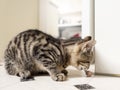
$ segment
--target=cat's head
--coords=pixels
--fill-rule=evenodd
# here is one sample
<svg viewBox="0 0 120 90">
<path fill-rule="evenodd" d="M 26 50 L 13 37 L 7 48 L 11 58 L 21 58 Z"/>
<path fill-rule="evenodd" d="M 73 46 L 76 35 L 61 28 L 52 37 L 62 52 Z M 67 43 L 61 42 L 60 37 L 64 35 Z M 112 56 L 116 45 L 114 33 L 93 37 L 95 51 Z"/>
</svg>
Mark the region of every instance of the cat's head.
<svg viewBox="0 0 120 90">
<path fill-rule="evenodd" d="M 94 41 L 96 40 L 91 40 L 93 39 L 89 36 L 88 36 L 84 38 L 82 44 L 81 42 L 77 42 L 73 47 L 72 51 L 71 52 L 71 56 L 70 63 L 71 65 L 76 67 L 77 69 L 82 70 L 87 70 L 88 69 L 93 58 L 93 49 L 96 42 Z"/>
</svg>

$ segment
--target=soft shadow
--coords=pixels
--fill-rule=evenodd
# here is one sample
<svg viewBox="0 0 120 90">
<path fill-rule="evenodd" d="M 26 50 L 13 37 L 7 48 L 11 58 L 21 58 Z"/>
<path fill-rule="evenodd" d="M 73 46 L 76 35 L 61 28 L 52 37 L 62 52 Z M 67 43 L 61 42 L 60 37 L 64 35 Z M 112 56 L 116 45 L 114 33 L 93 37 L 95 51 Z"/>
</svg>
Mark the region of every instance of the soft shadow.
<svg viewBox="0 0 120 90">
<path fill-rule="evenodd" d="M 82 77 L 86 76 L 80 71 L 71 69 L 67 69 L 68 73 L 68 77 L 71 78 L 75 78 Z M 33 76 L 37 77 L 42 76 L 48 76 L 50 75 L 46 72 L 41 72 L 33 74 Z"/>
<path fill-rule="evenodd" d="M 48 72 L 39 72 L 37 73 L 31 74 L 36 77 L 43 76 L 49 76 Z"/>
</svg>

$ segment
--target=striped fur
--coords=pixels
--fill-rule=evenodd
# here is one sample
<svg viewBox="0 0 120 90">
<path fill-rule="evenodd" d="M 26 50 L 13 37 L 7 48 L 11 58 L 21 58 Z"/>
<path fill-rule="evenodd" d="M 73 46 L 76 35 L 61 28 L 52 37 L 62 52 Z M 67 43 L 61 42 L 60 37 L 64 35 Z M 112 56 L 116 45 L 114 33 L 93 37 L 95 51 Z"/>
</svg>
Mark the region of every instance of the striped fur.
<svg viewBox="0 0 120 90">
<path fill-rule="evenodd" d="M 93 41 L 91 41 L 91 37 L 87 37 L 83 39 L 77 39 L 73 38 L 68 40 L 63 40 L 57 39 L 45 33 L 38 30 L 28 30 L 19 34 L 12 40 L 10 42 L 5 52 L 5 67 L 7 71 L 10 75 L 17 75 L 21 77 L 21 81 L 25 81 L 31 79 L 33 79 L 34 74 L 36 74 L 40 72 L 48 72 L 53 80 L 57 81 L 61 81 L 66 80 L 67 72 L 65 69 L 68 65 L 72 65 L 79 69 L 81 69 L 81 67 L 83 67 L 87 69 L 89 66 L 89 57 L 91 57 L 91 55 L 85 53 L 88 53 L 86 47 L 87 45 L 93 43 Z M 83 50 L 84 52 L 81 51 Z M 94 46 L 93 44 L 92 46 Z M 91 46 L 90 48 L 92 48 Z"/>
</svg>

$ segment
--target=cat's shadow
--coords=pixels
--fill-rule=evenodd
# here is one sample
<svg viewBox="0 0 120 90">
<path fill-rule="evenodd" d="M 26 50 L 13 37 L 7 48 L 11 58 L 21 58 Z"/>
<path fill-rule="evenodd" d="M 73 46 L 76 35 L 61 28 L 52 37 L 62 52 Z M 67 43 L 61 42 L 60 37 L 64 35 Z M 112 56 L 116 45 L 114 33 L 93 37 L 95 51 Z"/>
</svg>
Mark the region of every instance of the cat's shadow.
<svg viewBox="0 0 120 90">
<path fill-rule="evenodd" d="M 68 73 L 68 77 L 71 78 L 83 77 L 85 75 L 83 73 L 77 70 L 69 69 L 67 69 Z M 41 72 L 34 75 L 35 77 L 44 76 L 49 76 L 49 74 L 47 72 L 41 73 Z"/>
<path fill-rule="evenodd" d="M 84 71 L 80 71 L 73 67 L 69 66 L 69 67 L 65 69 L 68 71 L 68 78 L 72 78 L 85 77 L 86 76 Z M 41 72 L 39 73 L 38 73 L 35 75 L 33 76 L 48 76 L 50 75 L 46 72 Z"/>
</svg>

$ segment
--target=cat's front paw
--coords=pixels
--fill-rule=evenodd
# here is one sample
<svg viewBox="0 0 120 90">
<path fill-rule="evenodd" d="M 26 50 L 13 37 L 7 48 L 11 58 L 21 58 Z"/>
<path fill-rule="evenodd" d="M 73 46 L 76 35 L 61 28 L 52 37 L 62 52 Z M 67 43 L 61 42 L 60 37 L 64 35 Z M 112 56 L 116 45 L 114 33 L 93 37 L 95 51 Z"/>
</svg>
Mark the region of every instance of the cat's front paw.
<svg viewBox="0 0 120 90">
<path fill-rule="evenodd" d="M 51 78 L 54 80 L 57 81 L 65 81 L 66 79 L 66 77 L 64 73 L 60 73 L 55 76 Z"/>
<path fill-rule="evenodd" d="M 57 79 L 56 81 L 65 81 L 66 79 L 66 77 L 64 73 L 61 73 L 56 75 Z"/>
<path fill-rule="evenodd" d="M 93 72 L 89 71 L 85 71 L 87 77 L 92 77 L 93 76 Z"/>
<path fill-rule="evenodd" d="M 66 77 L 68 75 L 68 71 L 66 70 L 62 70 L 61 72 L 62 74 L 63 72 Z"/>
</svg>

